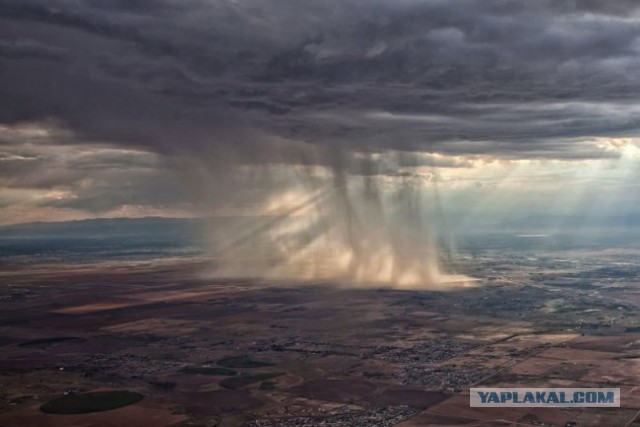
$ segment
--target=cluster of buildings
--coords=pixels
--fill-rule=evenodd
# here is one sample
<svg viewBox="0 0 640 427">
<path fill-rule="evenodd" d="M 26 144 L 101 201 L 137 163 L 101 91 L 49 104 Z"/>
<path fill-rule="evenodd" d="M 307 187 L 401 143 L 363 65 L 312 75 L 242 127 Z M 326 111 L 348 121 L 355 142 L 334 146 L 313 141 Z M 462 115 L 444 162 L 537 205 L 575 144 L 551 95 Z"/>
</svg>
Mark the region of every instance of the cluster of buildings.
<svg viewBox="0 0 640 427">
<path fill-rule="evenodd" d="M 419 343 L 410 347 L 405 347 L 379 346 L 369 353 L 364 356 L 364 358 L 375 358 L 398 364 L 415 364 L 428 365 L 441 362 L 465 353 L 476 346 L 476 344 L 449 338 L 439 338 Z"/>
<path fill-rule="evenodd" d="M 416 414 L 416 409 L 406 406 L 395 406 L 393 407 L 378 407 L 356 411 L 356 410 L 328 416 L 324 417 L 317 417 L 311 416 L 284 418 L 271 418 L 255 420 L 246 423 L 244 427 L 312 427 L 321 426 L 344 427 L 368 427 L 372 426 L 383 427 L 392 426 Z"/>
<path fill-rule="evenodd" d="M 392 378 L 406 385 L 413 385 L 440 389 L 455 392 L 459 392 L 478 382 L 492 373 L 491 371 L 480 367 L 475 368 L 469 367 L 455 367 L 447 366 L 443 367 L 427 368 L 415 365 L 411 365 L 405 367 L 394 374 Z"/>
</svg>

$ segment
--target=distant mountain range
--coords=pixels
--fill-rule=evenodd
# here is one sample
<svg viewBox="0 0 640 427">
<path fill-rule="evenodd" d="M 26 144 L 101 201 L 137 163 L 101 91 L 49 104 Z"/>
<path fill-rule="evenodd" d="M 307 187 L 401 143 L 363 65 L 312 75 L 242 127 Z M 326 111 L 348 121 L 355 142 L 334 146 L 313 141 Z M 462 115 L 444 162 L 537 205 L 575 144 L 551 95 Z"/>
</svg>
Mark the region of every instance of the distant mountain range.
<svg viewBox="0 0 640 427">
<path fill-rule="evenodd" d="M 28 263 L 40 260 L 89 261 L 118 258 L 130 259 L 143 257 L 152 258 L 192 253 L 196 253 L 202 250 L 202 243 L 198 237 L 198 219 L 146 217 L 148 218 L 129 218 L 95 219 L 61 222 L 41 222 L 20 224 L 0 227 L 0 261 L 18 258 Z"/>
<path fill-rule="evenodd" d="M 0 226 L 0 238 L 92 238 L 126 236 L 194 236 L 194 230 L 198 230 L 202 226 L 204 221 L 210 222 L 217 221 L 221 224 L 228 222 L 236 222 L 238 218 L 218 218 L 214 219 L 188 218 L 144 217 L 140 218 L 105 218 L 56 222 L 37 222 Z M 603 216 L 590 216 L 585 214 L 569 215 L 534 215 L 515 217 L 498 224 L 487 218 L 479 222 L 488 229 L 494 228 L 503 231 L 507 228 L 519 229 L 545 229 L 559 227 L 564 230 L 586 227 L 640 227 L 640 213 L 634 214 Z"/>
<path fill-rule="evenodd" d="M 522 228 L 523 227 L 543 228 L 552 227 L 558 227 L 562 229 L 568 229 L 602 227 L 622 228 L 627 227 L 640 227 L 640 213 L 635 213 L 619 215 L 591 215 L 587 212 L 570 215 L 533 215 L 517 217 L 506 221 L 502 226 Z"/>
<path fill-rule="evenodd" d="M 180 236 L 188 236 L 193 235 L 193 230 L 198 219 L 183 218 L 143 217 L 145 218 L 107 218 L 80 220 L 61 222 L 36 222 L 4 226 L 0 226 L 0 238 L 97 238 L 136 237 L 163 237 L 168 238 Z"/>
<path fill-rule="evenodd" d="M 256 219 L 270 223 L 269 217 L 183 218 L 145 217 L 141 218 L 123 218 L 93 219 L 63 222 L 40 222 L 0 226 L 0 258 L 11 257 L 21 257 L 28 260 L 40 257 L 51 257 L 82 260 L 87 259 L 140 256 L 172 256 L 179 253 L 201 253 L 206 246 L 202 236 L 211 239 L 212 233 L 204 233 L 205 227 L 241 236 L 256 228 Z M 513 218 L 499 224 L 493 223 L 488 219 L 463 226 L 454 224 L 446 231 L 441 230 L 441 238 L 451 235 L 458 248 L 472 248 L 509 247 L 518 248 L 550 247 L 567 248 L 606 247 L 637 245 L 640 240 L 640 214 L 605 217 L 590 217 L 586 215 L 563 216 L 543 215 Z M 451 242 L 442 241 L 445 248 Z"/>
</svg>

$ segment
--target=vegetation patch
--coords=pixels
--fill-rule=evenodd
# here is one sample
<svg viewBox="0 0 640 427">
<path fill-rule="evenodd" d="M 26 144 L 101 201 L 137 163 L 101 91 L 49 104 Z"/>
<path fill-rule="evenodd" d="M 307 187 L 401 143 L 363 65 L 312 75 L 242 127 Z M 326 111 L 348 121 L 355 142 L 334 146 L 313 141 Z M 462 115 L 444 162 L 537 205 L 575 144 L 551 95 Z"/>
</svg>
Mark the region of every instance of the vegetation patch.
<svg viewBox="0 0 640 427">
<path fill-rule="evenodd" d="M 243 356 L 239 356 L 231 357 L 224 358 L 218 361 L 218 365 L 230 368 L 257 368 L 271 366 L 274 364 L 267 362 L 254 360 L 244 354 Z"/>
<path fill-rule="evenodd" d="M 273 390 L 276 388 L 276 383 L 275 383 L 271 381 L 265 381 L 261 383 L 259 388 L 262 390 L 268 391 Z"/>
<path fill-rule="evenodd" d="M 150 385 L 157 389 L 162 390 L 172 390 L 178 385 L 174 382 L 168 381 L 159 381 L 152 380 L 148 381 Z"/>
<path fill-rule="evenodd" d="M 237 371 L 231 369 L 216 367 L 203 367 L 189 366 L 181 369 L 180 372 L 192 374 L 212 375 L 233 376 L 237 375 Z"/>
<path fill-rule="evenodd" d="M 259 381 L 263 381 L 283 375 L 283 373 L 265 372 L 267 373 L 261 373 L 249 375 L 242 375 L 237 377 L 229 378 L 220 381 L 220 385 L 225 388 L 234 390 L 239 388 Z"/>
<path fill-rule="evenodd" d="M 128 391 L 102 391 L 97 392 L 70 394 L 54 399 L 42 405 L 40 409 L 42 412 L 50 414 L 80 414 L 104 411 L 110 410 L 130 405 L 141 401 L 144 397 L 142 394 Z"/>
<path fill-rule="evenodd" d="M 66 336 L 56 337 L 37 339 L 26 341 L 17 345 L 20 347 L 41 346 L 45 346 L 61 342 L 67 342 L 71 341 L 84 342 L 84 339 L 76 337 Z"/>
</svg>

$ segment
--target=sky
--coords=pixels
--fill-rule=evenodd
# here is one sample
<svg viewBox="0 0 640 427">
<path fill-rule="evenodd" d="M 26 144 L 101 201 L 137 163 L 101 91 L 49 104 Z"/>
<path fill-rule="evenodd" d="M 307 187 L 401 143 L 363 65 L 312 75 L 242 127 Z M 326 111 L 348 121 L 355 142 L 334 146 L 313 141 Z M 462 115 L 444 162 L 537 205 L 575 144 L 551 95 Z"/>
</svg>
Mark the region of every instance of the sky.
<svg viewBox="0 0 640 427">
<path fill-rule="evenodd" d="M 640 4 L 629 0 L 0 0 L 0 224 L 104 217 L 240 215 L 295 211 L 300 202 L 330 180 L 336 188 L 361 176 L 366 191 L 371 176 L 379 187 L 423 186 L 445 213 L 468 224 L 482 218 L 499 225 L 518 217 L 587 213 L 597 216 L 638 214 L 640 203 Z"/>
</svg>

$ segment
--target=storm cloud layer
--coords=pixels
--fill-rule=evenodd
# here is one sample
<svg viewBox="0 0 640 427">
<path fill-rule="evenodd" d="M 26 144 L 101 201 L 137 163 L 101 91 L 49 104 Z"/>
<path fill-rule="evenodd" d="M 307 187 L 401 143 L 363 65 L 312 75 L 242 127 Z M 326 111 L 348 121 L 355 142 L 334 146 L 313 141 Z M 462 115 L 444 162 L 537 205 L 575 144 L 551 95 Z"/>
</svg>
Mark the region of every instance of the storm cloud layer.
<svg viewBox="0 0 640 427">
<path fill-rule="evenodd" d="M 590 143 L 594 137 L 637 136 L 640 19 L 636 1 L 545 0 L 541 1 L 403 0 L 296 1 L 282 0 L 137 0 L 133 1 L 1 0 L 0 122 L 8 123 L 56 118 L 83 138 L 151 146 L 158 149 L 184 144 L 237 144 L 269 135 L 313 143 L 346 145 L 358 150 L 393 149 L 515 157 L 590 158 L 606 154 Z"/>
<path fill-rule="evenodd" d="M 214 255 L 227 274 L 245 273 L 248 258 L 259 276 L 270 270 L 298 277 L 317 277 L 327 271 L 358 281 L 436 283 L 442 277 L 435 241 L 442 240 L 446 222 L 442 199 L 474 224 L 483 212 L 505 220 L 515 210 L 553 209 L 565 213 L 592 205 L 590 198 L 608 188 L 610 199 L 640 200 L 640 193 L 630 184 L 639 155 L 640 8 L 635 1 L 551 0 L 0 0 L 0 203 L 5 207 L 0 222 L 80 216 L 180 215 L 251 217 L 236 228 L 209 227 Z"/>
</svg>

